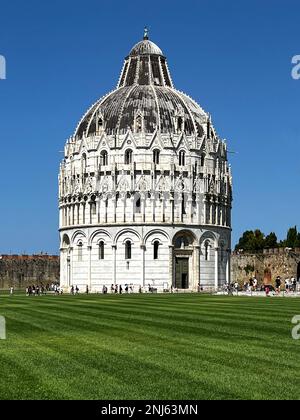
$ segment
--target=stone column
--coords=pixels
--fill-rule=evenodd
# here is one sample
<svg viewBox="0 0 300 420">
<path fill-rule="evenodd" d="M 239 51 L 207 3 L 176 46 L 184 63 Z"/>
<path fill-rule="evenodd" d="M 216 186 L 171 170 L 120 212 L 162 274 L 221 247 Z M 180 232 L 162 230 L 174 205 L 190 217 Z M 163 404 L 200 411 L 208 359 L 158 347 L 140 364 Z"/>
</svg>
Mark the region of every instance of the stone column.
<svg viewBox="0 0 300 420">
<path fill-rule="evenodd" d="M 97 202 L 97 219 L 99 224 L 101 220 L 100 218 L 101 216 L 100 209 L 101 211 L 101 199 L 102 198 L 98 197 Z"/>
<path fill-rule="evenodd" d="M 198 292 L 198 286 L 200 282 L 200 245 L 196 245 L 195 247 L 194 245 L 194 287 Z"/>
<path fill-rule="evenodd" d="M 74 253 L 74 248 L 72 247 L 70 247 L 70 286 L 74 285 L 73 284 L 73 269 Z"/>
<path fill-rule="evenodd" d="M 219 285 L 219 249 L 217 246 L 215 249 L 215 288 L 217 292 Z"/>
<path fill-rule="evenodd" d="M 229 250 L 227 251 L 227 255 L 226 272 L 226 283 L 229 284 L 230 284 L 231 280 L 231 250 Z"/>
<path fill-rule="evenodd" d="M 146 248 L 145 244 L 141 244 L 142 263 L 142 287 L 144 287 L 145 289 L 146 283 L 145 285 L 146 280 L 145 275 L 145 254 Z"/>
<path fill-rule="evenodd" d="M 197 194 L 196 204 L 197 202 L 197 213 L 198 221 L 198 225 L 201 225 L 202 224 L 201 221 L 201 201 L 199 196 Z M 205 202 L 204 204 L 204 209 L 205 207 Z M 202 223 L 204 224 L 206 223 Z"/>
<path fill-rule="evenodd" d="M 88 251 L 88 285 L 90 292 L 92 288 L 91 268 L 91 262 L 92 250 L 92 246 L 89 246 L 87 247 Z"/>
<path fill-rule="evenodd" d="M 169 247 L 169 287 L 171 288 L 172 285 L 174 285 L 174 276 L 175 272 L 174 267 L 174 247 L 175 246 L 171 245 Z"/>
<path fill-rule="evenodd" d="M 117 250 L 117 245 L 112 245 L 113 253 L 113 272 L 112 285 L 113 283 L 116 287 L 117 282 L 116 275 L 116 264 L 117 260 L 116 256 Z"/>
<path fill-rule="evenodd" d="M 174 199 L 171 195 L 170 197 L 170 221 L 173 225 L 174 223 Z"/>
<path fill-rule="evenodd" d="M 66 256 L 67 268 L 66 266 L 67 270 L 67 274 L 66 272 L 67 278 L 67 287 L 68 289 L 71 285 L 71 258 L 69 254 L 68 256 L 68 251 L 66 251 L 67 255 Z"/>
</svg>

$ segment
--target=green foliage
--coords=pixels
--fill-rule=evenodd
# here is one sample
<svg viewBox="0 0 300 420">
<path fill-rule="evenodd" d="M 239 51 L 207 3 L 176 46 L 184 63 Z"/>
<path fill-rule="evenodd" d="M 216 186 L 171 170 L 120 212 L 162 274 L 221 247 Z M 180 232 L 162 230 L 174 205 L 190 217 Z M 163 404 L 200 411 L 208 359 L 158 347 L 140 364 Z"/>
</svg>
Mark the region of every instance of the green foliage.
<svg viewBox="0 0 300 420">
<path fill-rule="evenodd" d="M 266 236 L 259 230 L 251 231 L 247 231 L 243 234 L 235 248 L 237 252 L 239 250 L 243 250 L 246 252 L 259 252 L 266 248 L 286 247 L 291 248 L 296 248 L 300 247 L 300 231 L 299 233 L 296 226 L 289 229 L 285 240 L 278 242 L 277 235 L 273 232 Z"/>
<path fill-rule="evenodd" d="M 264 246 L 266 248 L 276 248 L 278 246 L 278 242 L 276 234 L 273 232 L 271 232 L 267 237 L 266 235 Z"/>
<path fill-rule="evenodd" d="M 244 251 L 253 252 L 258 251 L 263 249 L 265 244 L 265 239 L 264 234 L 258 229 L 254 231 L 247 231 L 244 233 L 236 247 L 236 250 L 240 250 L 243 249 Z"/>
<path fill-rule="evenodd" d="M 289 229 L 288 234 L 287 232 L 286 246 L 290 248 L 294 248 L 297 240 L 298 234 L 296 225 L 295 227 Z"/>
</svg>

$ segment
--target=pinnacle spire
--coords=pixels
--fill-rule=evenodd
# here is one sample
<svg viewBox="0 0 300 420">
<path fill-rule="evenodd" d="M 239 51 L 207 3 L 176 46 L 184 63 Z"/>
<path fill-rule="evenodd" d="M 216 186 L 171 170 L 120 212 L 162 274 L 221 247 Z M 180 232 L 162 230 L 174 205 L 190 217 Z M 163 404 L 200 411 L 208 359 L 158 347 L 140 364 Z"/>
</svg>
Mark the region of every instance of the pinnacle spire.
<svg viewBox="0 0 300 420">
<path fill-rule="evenodd" d="M 145 26 L 144 31 L 144 35 L 143 39 L 145 40 L 149 40 L 149 30 L 147 26 Z"/>
</svg>

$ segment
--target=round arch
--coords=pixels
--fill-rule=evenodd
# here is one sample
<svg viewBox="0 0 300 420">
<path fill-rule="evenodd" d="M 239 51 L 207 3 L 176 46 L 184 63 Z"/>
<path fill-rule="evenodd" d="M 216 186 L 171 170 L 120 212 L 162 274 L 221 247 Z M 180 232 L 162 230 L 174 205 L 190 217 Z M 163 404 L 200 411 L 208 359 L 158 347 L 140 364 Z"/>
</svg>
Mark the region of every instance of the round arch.
<svg viewBox="0 0 300 420">
<path fill-rule="evenodd" d="M 101 229 L 98 230 L 94 232 L 93 233 L 90 237 L 89 241 L 89 245 L 92 245 L 93 242 L 97 236 L 107 236 L 110 240 L 111 241 L 112 241 L 112 237 L 110 233 L 105 230 Z"/>
<path fill-rule="evenodd" d="M 82 238 L 85 242 L 87 239 L 87 237 L 85 233 L 83 232 L 85 231 L 79 230 L 81 231 L 76 231 L 72 236 L 71 241 L 73 245 L 75 241 L 78 236 L 82 236 Z"/>
<path fill-rule="evenodd" d="M 125 235 L 129 233 L 133 234 L 141 241 L 142 238 L 141 238 L 140 234 L 133 229 L 124 229 L 119 232 L 118 233 L 115 237 L 113 243 L 115 245 L 117 245 L 117 243 L 122 235 Z"/>
<path fill-rule="evenodd" d="M 159 229 L 155 229 L 147 233 L 144 238 L 144 243 L 146 244 L 151 236 L 160 235 L 164 236 L 168 241 L 170 246 L 171 244 L 171 240 L 169 235 L 164 231 Z M 155 238 L 156 240 L 159 238 Z"/>
</svg>

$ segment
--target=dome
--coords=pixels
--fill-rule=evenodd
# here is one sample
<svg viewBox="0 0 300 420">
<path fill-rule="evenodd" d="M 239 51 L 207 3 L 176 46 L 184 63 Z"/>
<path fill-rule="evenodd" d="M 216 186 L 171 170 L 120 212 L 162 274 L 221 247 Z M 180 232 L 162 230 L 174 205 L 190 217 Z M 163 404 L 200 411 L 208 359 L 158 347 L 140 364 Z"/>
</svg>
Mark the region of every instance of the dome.
<svg viewBox="0 0 300 420">
<path fill-rule="evenodd" d="M 179 129 L 187 135 L 203 137 L 203 125 L 207 122 L 208 116 L 198 104 L 187 96 L 174 88 L 167 62 L 160 48 L 148 39 L 148 35 L 145 35 L 144 40 L 135 45 L 125 61 L 117 89 L 98 101 L 85 115 L 76 129 L 75 138 L 87 137 L 104 131 L 108 135 L 124 134 L 129 130 L 134 131 L 136 127 L 136 119 L 138 114 L 141 120 L 142 131 L 147 134 L 151 134 L 158 130 L 162 133 L 171 134 L 178 134 Z"/>
<path fill-rule="evenodd" d="M 134 46 L 130 53 L 130 56 L 147 55 L 147 54 L 156 55 L 162 55 L 163 57 L 163 53 L 161 49 L 155 44 L 149 40 L 143 40 Z"/>
</svg>

